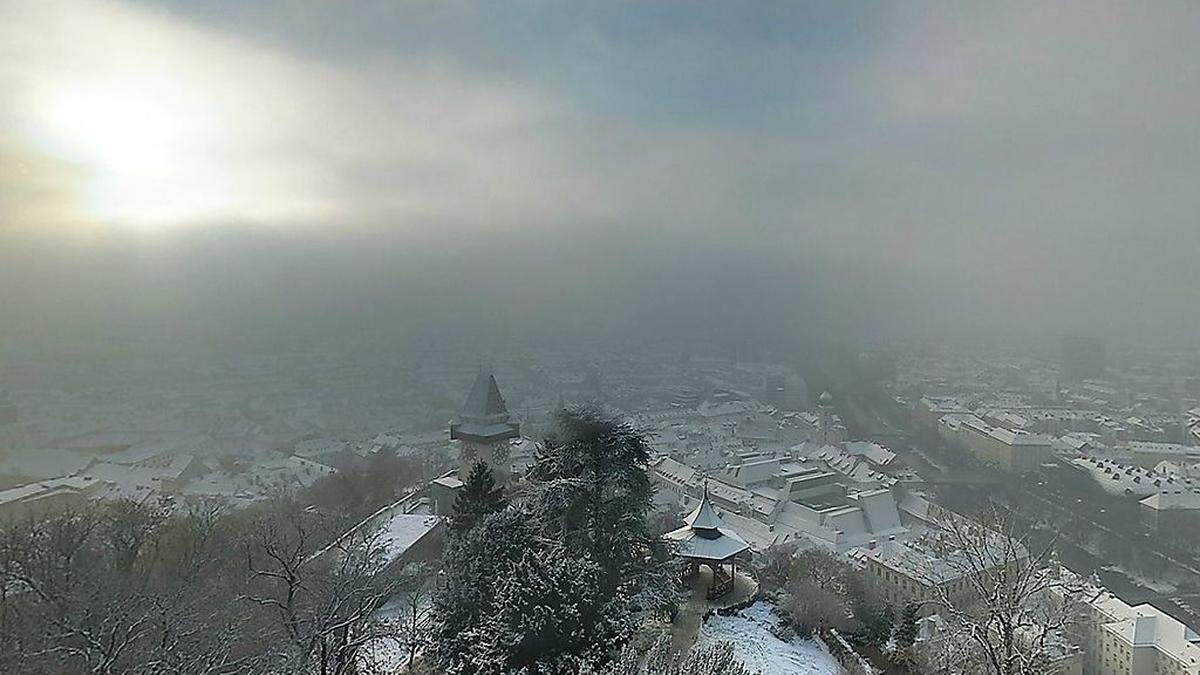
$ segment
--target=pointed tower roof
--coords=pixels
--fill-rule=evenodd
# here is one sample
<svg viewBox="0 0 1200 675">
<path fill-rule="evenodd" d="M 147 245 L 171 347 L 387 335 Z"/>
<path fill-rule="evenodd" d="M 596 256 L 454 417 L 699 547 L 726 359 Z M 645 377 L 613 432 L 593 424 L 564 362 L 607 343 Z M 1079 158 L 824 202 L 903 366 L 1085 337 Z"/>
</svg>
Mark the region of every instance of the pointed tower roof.
<svg viewBox="0 0 1200 675">
<path fill-rule="evenodd" d="M 519 424 L 512 422 L 505 402 L 490 368 L 481 368 L 461 409 L 457 421 L 451 424 L 450 433 L 452 440 L 462 440 L 483 443 L 494 443 L 519 436 Z"/>
<path fill-rule="evenodd" d="M 507 407 L 494 376 L 490 369 L 481 368 L 469 393 L 464 403 L 460 414 L 464 419 L 475 418 L 486 418 L 494 416 L 508 416 Z"/>
<path fill-rule="evenodd" d="M 693 529 L 700 530 L 716 531 L 725 526 L 723 522 L 712 505 L 708 495 L 708 490 L 707 483 L 705 483 L 703 496 L 700 503 L 684 520 L 687 525 Z"/>
</svg>

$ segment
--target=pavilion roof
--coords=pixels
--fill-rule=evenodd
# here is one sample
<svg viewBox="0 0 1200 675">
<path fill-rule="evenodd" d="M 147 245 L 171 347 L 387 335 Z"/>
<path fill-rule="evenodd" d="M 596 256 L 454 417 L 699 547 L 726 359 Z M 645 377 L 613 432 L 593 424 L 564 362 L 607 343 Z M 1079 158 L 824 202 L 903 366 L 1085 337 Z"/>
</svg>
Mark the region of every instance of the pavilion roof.
<svg viewBox="0 0 1200 675">
<path fill-rule="evenodd" d="M 685 519 L 685 525 L 663 536 L 678 543 L 678 555 L 689 558 L 716 561 L 725 560 L 750 548 L 749 544 L 723 522 L 708 498 L 707 483 L 704 494 L 699 505 Z"/>
<path fill-rule="evenodd" d="M 749 544 L 731 529 L 725 527 L 718 530 L 719 536 L 711 538 L 687 525 L 664 535 L 668 539 L 678 543 L 677 554 L 683 557 L 695 559 L 715 561 L 723 561 L 749 549 Z"/>
<path fill-rule="evenodd" d="M 700 503 L 684 520 L 687 526 L 693 529 L 704 530 L 718 530 L 726 525 L 721 519 L 712 505 L 707 492 L 707 484 L 705 484 L 705 491 Z"/>
</svg>

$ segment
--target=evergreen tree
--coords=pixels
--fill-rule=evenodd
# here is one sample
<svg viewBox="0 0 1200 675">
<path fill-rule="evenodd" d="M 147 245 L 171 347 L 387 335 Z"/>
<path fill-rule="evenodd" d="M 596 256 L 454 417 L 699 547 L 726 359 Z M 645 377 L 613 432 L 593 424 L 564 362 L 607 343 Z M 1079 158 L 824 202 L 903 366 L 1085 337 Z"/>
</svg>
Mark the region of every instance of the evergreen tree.
<svg viewBox="0 0 1200 675">
<path fill-rule="evenodd" d="M 894 643 L 894 653 L 893 658 L 899 665 L 910 666 L 915 662 L 913 651 L 918 632 L 918 623 L 920 604 L 910 601 L 903 606 L 893 633 Z"/>
<path fill-rule="evenodd" d="M 853 640 L 862 646 L 879 647 L 883 646 L 893 634 L 894 613 L 890 605 L 873 603 L 860 600 L 851 604 L 853 616 L 857 625 Z"/>
<path fill-rule="evenodd" d="M 647 521 L 654 489 L 646 469 L 651 454 L 645 436 L 627 424 L 610 418 L 592 408 L 580 407 L 560 412 L 556 432 L 545 444 L 529 473 L 538 499 L 533 500 L 548 531 L 573 550 L 584 551 L 601 567 L 600 587 L 605 596 L 620 593 L 634 611 L 664 608 L 675 601 L 668 553 L 660 538 L 651 534 Z"/>
<path fill-rule="evenodd" d="M 607 419 L 593 411 L 576 409 L 560 415 L 558 434 L 547 442 L 530 473 L 528 483 L 507 508 L 483 515 L 453 538 L 446 551 L 446 579 L 435 601 L 435 647 L 432 655 L 441 672 L 468 674 L 517 672 L 576 673 L 611 661 L 647 612 L 658 609 L 674 599 L 671 569 L 665 549 L 645 524 L 652 489 L 644 468 L 649 455 L 645 439 L 624 424 Z"/>
<path fill-rule="evenodd" d="M 476 462 L 472 468 L 467 480 L 455 501 L 453 514 L 448 525 L 453 532 L 460 533 L 470 529 L 485 517 L 503 509 L 505 505 L 503 488 L 496 486 L 490 466 L 483 462 Z"/>
<path fill-rule="evenodd" d="M 536 530 L 525 516 L 515 509 L 509 509 L 486 517 L 473 528 L 462 531 L 459 536 L 450 538 L 444 553 L 445 578 L 434 598 L 433 656 L 440 673 L 480 673 L 503 672 L 503 657 L 499 653 L 500 645 L 513 643 L 512 636 L 498 632 L 493 618 L 497 611 L 496 588 L 499 578 L 512 576 L 527 552 L 536 545 Z"/>
</svg>

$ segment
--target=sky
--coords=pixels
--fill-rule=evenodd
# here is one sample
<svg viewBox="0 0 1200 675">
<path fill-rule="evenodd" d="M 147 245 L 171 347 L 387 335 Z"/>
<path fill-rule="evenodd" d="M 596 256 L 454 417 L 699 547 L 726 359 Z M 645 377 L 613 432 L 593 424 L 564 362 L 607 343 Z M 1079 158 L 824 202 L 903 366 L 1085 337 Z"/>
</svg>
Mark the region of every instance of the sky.
<svg viewBox="0 0 1200 675">
<path fill-rule="evenodd" d="M 1184 2 L 919 3 L 773 2 L 333 2 L 202 0 L 0 0 L 0 339 L 11 345 L 89 344 L 151 337 L 167 344 L 202 343 L 244 335 L 347 334 L 392 330 L 572 336 L 582 333 L 739 339 L 804 331 L 857 337 L 1006 335 L 1044 339 L 1080 332 L 1127 340 L 1195 339 L 1200 330 L 1200 4 Z"/>
</svg>

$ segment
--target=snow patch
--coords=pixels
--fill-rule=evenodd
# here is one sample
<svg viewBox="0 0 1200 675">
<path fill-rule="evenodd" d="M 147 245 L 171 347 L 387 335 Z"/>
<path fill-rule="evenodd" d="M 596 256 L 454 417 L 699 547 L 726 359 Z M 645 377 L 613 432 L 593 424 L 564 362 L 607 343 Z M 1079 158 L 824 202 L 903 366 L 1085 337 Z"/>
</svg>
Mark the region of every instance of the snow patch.
<svg viewBox="0 0 1200 675">
<path fill-rule="evenodd" d="M 700 629 L 696 641 L 697 646 L 725 642 L 731 643 L 735 654 L 747 667 L 767 675 L 837 675 L 842 672 L 840 666 L 824 645 L 815 639 L 784 641 L 771 632 L 778 627 L 779 619 L 772 613 L 770 604 L 760 601 L 732 616 L 713 615 Z"/>
</svg>

